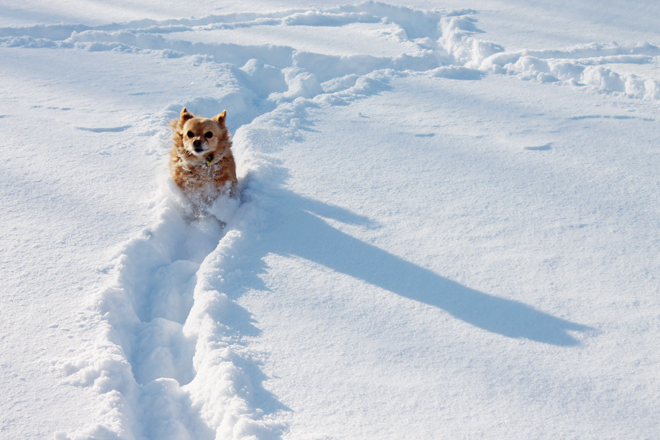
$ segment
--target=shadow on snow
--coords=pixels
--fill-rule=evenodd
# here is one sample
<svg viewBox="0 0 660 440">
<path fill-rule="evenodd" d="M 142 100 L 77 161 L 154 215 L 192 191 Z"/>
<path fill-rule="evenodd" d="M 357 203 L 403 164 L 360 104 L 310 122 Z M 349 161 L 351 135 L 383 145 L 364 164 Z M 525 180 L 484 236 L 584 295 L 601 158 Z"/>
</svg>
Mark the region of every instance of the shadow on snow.
<svg viewBox="0 0 660 440">
<path fill-rule="evenodd" d="M 332 227 L 319 217 L 329 218 L 348 224 L 368 226 L 372 221 L 342 208 L 325 204 L 293 193 L 280 188 L 273 194 L 278 202 L 277 219 L 268 231 L 268 238 L 259 245 L 264 254 L 273 253 L 285 256 L 298 256 L 382 288 L 401 296 L 442 309 L 459 319 L 476 327 L 511 338 L 523 338 L 558 346 L 576 346 L 580 343 L 567 332 L 572 331 L 584 332 L 592 328 L 549 315 L 517 301 L 501 298 L 469 288 L 357 239 Z"/>
</svg>

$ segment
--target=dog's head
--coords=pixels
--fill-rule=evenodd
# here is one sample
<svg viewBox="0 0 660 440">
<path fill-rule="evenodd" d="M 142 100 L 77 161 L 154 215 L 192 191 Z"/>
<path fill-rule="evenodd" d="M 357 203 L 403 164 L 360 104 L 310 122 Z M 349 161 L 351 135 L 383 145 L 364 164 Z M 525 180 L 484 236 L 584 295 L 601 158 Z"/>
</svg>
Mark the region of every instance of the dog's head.
<svg viewBox="0 0 660 440">
<path fill-rule="evenodd" d="M 202 160 L 208 160 L 211 155 L 215 156 L 216 160 L 220 159 L 224 156 L 232 144 L 229 142 L 230 136 L 225 124 L 226 110 L 211 119 L 196 117 L 188 112 L 185 106 L 181 112 L 179 120 L 175 120 L 172 125 L 175 131 L 175 137 L 178 142 L 180 138 L 180 145 L 187 154 Z"/>
</svg>

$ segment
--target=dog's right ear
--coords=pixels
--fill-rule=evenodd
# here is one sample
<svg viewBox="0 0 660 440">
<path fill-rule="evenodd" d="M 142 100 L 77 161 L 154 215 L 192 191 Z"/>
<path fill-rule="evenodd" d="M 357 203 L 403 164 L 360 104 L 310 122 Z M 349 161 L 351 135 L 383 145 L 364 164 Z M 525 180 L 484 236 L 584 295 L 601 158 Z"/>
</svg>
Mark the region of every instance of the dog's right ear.
<svg viewBox="0 0 660 440">
<path fill-rule="evenodd" d="M 183 123 L 184 123 L 188 120 L 194 117 L 194 116 L 187 111 L 186 107 L 183 107 L 180 114 L 182 124 Z"/>
<path fill-rule="evenodd" d="M 222 125 L 224 123 L 226 115 L 226 110 L 223 110 L 222 113 L 219 114 L 212 118 L 213 120 L 214 121 Z"/>
</svg>

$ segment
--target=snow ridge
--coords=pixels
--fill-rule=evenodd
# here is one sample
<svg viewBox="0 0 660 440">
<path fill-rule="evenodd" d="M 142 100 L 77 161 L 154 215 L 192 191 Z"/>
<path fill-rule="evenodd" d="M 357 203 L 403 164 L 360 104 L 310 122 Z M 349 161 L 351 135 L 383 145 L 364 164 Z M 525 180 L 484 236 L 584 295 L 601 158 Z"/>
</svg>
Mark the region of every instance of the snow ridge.
<svg viewBox="0 0 660 440">
<path fill-rule="evenodd" d="M 641 78 L 634 74 L 617 73 L 614 69 L 617 65 L 657 63 L 660 58 L 660 48 L 648 43 L 634 45 L 602 44 L 593 44 L 560 50 L 553 50 L 506 52 L 502 46 L 477 39 L 474 35 L 481 32 L 475 25 L 476 20 L 470 16 L 444 17 L 441 23 L 443 37 L 438 41 L 454 59 L 454 64 L 484 72 L 512 75 L 524 80 L 534 80 L 545 83 L 556 83 L 577 87 L 585 87 L 593 91 L 604 93 L 619 93 L 629 97 L 650 100 L 660 100 L 660 80 L 653 78 Z"/>
</svg>

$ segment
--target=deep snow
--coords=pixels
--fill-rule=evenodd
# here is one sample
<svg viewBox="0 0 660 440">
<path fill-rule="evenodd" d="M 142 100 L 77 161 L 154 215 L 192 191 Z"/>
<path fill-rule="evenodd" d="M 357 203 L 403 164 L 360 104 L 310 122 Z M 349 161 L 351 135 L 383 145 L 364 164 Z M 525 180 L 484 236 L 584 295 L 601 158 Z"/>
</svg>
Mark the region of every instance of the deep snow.
<svg viewBox="0 0 660 440">
<path fill-rule="evenodd" d="M 109 439 L 656 438 L 660 433 L 659 287 L 660 263 L 657 105 L 660 100 L 660 41 L 653 19 L 659 8 L 639 2 L 627 5 L 502 2 L 408 2 L 404 5 L 264 2 L 241 6 L 197 1 L 196 6 L 60 1 L 56 7 L 29 3 L 0 6 L 2 172 L 2 312 L 2 400 L 0 428 L 3 438 Z M 227 108 L 242 185 L 241 205 L 222 199 L 213 210 L 225 229 L 213 218 L 185 222 L 186 202 L 167 176 L 168 123 L 183 106 L 208 116 Z"/>
</svg>

